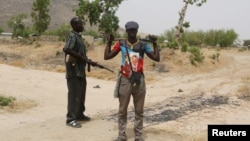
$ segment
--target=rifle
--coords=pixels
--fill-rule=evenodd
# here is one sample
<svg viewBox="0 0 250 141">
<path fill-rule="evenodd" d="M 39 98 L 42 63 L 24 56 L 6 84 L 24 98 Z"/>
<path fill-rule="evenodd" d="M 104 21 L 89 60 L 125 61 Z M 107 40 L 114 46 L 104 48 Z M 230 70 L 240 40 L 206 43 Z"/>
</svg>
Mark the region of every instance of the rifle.
<svg viewBox="0 0 250 141">
<path fill-rule="evenodd" d="M 151 40 L 143 38 L 139 39 L 139 40 L 147 42 L 153 42 Z M 115 38 L 114 41 L 125 40 L 127 39 L 125 38 Z"/>
<path fill-rule="evenodd" d="M 158 38 L 157 35 L 151 35 L 149 34 L 147 38 L 140 38 L 139 40 L 152 43 L 156 42 L 157 38 Z M 99 32 L 102 34 L 106 36 L 106 37 L 108 41 L 110 38 L 113 38 L 113 42 L 114 41 L 126 40 L 126 38 L 115 38 L 113 34 L 112 33 L 107 36 L 106 35 L 108 34 L 105 35 L 105 33 L 103 32 Z"/>
<path fill-rule="evenodd" d="M 98 62 L 93 62 L 92 60 L 88 59 L 87 58 L 87 62 L 86 60 L 88 67 L 87 69 L 89 73 L 90 71 L 91 65 L 94 66 L 98 67 L 102 69 L 105 69 L 111 72 L 115 72 L 114 71 L 109 69 L 109 68 L 104 67 L 104 66 L 97 63 Z"/>
<path fill-rule="evenodd" d="M 91 61 L 93 60 L 87 59 L 84 57 L 83 57 L 77 53 L 76 53 L 73 51 L 69 49 L 65 48 L 63 48 L 63 51 L 66 53 L 65 56 L 65 62 L 67 59 L 66 60 L 66 54 L 67 54 L 69 54 L 69 55 L 74 57 L 78 59 L 78 60 L 85 61 L 88 65 L 88 72 L 90 72 L 90 65 L 100 67 L 98 68 L 109 70 L 107 71 L 113 72 L 115 72 L 107 68 L 102 65 L 101 65 L 96 62 Z M 74 61 L 76 61 L 75 58 Z"/>
</svg>

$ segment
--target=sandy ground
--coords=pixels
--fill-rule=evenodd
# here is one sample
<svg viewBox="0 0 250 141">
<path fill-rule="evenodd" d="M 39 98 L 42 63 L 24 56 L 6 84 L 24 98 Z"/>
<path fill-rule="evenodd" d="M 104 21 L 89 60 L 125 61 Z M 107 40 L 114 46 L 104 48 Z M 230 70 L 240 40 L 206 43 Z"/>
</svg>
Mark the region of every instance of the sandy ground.
<svg viewBox="0 0 250 141">
<path fill-rule="evenodd" d="M 207 124 L 250 124 L 250 84 L 250 62 L 250 52 L 237 52 L 231 53 L 224 52 L 223 56 L 230 56 L 233 62 L 221 68 L 205 72 L 189 73 L 188 74 L 172 72 L 164 73 L 159 73 L 147 72 L 146 76 L 154 75 L 157 81 L 151 82 L 147 84 L 147 93 L 145 107 L 144 137 L 146 141 L 207 141 Z M 0 108 L 0 135 L 1 141 L 111 141 L 115 139 L 118 133 L 117 126 L 117 114 L 118 100 L 113 97 L 113 92 L 115 84 L 115 80 L 102 80 L 88 77 L 86 107 L 86 114 L 92 117 L 91 122 L 82 122 L 82 128 L 78 129 L 72 128 L 65 125 L 67 93 L 66 84 L 64 73 L 38 70 L 16 67 L 4 64 L 0 64 L 0 94 L 10 96 L 16 97 L 16 108 Z M 128 141 L 134 141 L 133 124 L 133 106 L 131 101 L 129 109 L 129 119 L 127 131 L 128 137 Z M 96 88 L 97 84 L 100 88 Z"/>
</svg>

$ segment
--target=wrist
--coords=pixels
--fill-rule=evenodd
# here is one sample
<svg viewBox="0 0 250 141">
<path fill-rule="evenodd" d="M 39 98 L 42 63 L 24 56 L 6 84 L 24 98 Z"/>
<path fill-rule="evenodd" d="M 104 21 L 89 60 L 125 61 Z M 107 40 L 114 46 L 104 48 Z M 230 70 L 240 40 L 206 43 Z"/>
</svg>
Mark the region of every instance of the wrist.
<svg viewBox="0 0 250 141">
<path fill-rule="evenodd" d="M 152 43 L 155 48 L 157 45 L 157 44 L 158 43 L 154 42 Z"/>
<path fill-rule="evenodd" d="M 112 41 L 108 41 L 107 45 L 111 46 L 112 45 Z"/>
</svg>

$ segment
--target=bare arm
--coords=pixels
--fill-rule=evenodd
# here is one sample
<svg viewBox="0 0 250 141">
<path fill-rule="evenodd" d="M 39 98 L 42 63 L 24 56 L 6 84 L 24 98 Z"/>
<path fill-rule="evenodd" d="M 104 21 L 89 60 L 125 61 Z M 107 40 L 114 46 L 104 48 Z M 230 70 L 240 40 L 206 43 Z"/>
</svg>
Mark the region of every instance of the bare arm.
<svg viewBox="0 0 250 141">
<path fill-rule="evenodd" d="M 154 51 L 149 53 L 147 53 L 147 56 L 151 59 L 157 62 L 160 62 L 160 55 L 159 50 L 157 46 L 157 44 L 155 41 L 153 44 Z"/>
<path fill-rule="evenodd" d="M 88 62 L 86 60 L 88 59 L 83 56 L 68 48 L 63 48 L 63 51 L 68 54 L 74 57 L 82 62 Z"/>
<path fill-rule="evenodd" d="M 92 65 L 92 66 L 96 66 L 98 63 L 97 62 L 93 62 L 93 61 L 77 53 L 72 50 L 67 48 L 63 48 L 63 51 L 68 54 L 74 57 L 82 62 L 85 62 Z"/>
<path fill-rule="evenodd" d="M 109 41 L 105 49 L 104 54 L 104 60 L 107 60 L 112 58 L 116 56 L 119 52 L 115 51 L 116 50 L 111 50 L 112 41 Z"/>
</svg>

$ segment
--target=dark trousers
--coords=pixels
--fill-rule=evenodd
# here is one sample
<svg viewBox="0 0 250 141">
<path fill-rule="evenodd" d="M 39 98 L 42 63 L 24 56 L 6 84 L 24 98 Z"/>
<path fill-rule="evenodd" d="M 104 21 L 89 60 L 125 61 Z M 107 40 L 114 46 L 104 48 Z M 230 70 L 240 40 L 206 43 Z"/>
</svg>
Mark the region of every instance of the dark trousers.
<svg viewBox="0 0 250 141">
<path fill-rule="evenodd" d="M 86 77 L 74 77 L 72 78 L 67 78 L 68 95 L 67 115 L 66 114 L 67 118 L 66 121 L 67 123 L 73 121 L 73 120 L 77 120 L 80 116 L 82 116 L 85 110 L 85 106 L 86 88 L 87 84 L 86 79 Z"/>
</svg>

